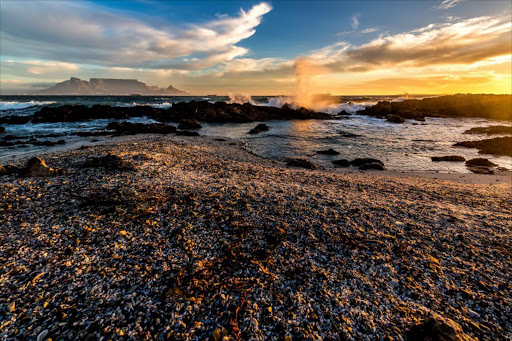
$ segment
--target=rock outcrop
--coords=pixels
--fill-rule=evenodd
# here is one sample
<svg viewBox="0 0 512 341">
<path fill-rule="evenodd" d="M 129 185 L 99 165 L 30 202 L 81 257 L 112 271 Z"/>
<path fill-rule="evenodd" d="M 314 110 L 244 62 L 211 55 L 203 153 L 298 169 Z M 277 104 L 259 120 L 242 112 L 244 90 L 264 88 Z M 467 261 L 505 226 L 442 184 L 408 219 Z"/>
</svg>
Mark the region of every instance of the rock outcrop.
<svg viewBox="0 0 512 341">
<path fill-rule="evenodd" d="M 512 136 L 505 137 L 497 137 L 495 138 L 476 141 L 467 141 L 455 143 L 454 146 L 457 146 L 469 148 L 474 148 L 478 149 L 480 154 L 503 155 L 508 156 L 512 156 Z"/>
<path fill-rule="evenodd" d="M 268 125 L 261 123 L 256 126 L 257 127 L 252 128 L 249 132 L 249 134 L 257 134 L 264 131 L 269 131 L 269 129 L 270 129 Z"/>
<path fill-rule="evenodd" d="M 61 175 L 66 174 L 66 171 L 62 169 L 54 169 L 46 165 L 45 161 L 37 157 L 32 157 L 27 163 L 26 167 L 19 170 L 19 177 L 47 177 Z"/>
<path fill-rule="evenodd" d="M 414 324 L 406 334 L 406 339 L 409 341 L 428 341 L 432 340 L 443 341 L 474 341 L 475 339 L 464 333 L 461 326 L 455 322 L 453 320 L 436 315 L 437 316 L 431 317 Z"/>
<path fill-rule="evenodd" d="M 435 157 L 431 157 L 431 160 L 434 162 L 463 162 L 467 160 L 463 157 L 461 156 L 451 155 L 449 156 L 443 156 Z"/>
<path fill-rule="evenodd" d="M 286 165 L 289 167 L 293 167 L 309 169 L 313 170 L 318 169 L 318 166 L 312 162 L 304 159 L 292 159 L 288 161 Z"/>
<path fill-rule="evenodd" d="M 496 135 L 500 135 L 504 134 L 512 135 L 512 126 L 490 126 L 486 127 L 475 127 L 465 131 L 464 134 L 477 134 Z"/>
</svg>

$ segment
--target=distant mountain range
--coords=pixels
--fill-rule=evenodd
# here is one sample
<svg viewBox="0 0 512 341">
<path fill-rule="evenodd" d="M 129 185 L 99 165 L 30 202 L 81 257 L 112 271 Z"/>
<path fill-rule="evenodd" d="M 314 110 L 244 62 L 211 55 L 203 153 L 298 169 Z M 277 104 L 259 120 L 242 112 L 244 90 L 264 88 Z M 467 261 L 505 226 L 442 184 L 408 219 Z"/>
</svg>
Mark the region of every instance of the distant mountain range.
<svg viewBox="0 0 512 341">
<path fill-rule="evenodd" d="M 166 89 L 155 86 L 149 86 L 135 79 L 118 79 L 96 78 L 91 78 L 88 82 L 75 77 L 71 77 L 70 79 L 56 84 L 55 86 L 35 92 L 39 95 L 131 95 L 135 94 L 146 95 L 189 95 L 185 92 L 177 89 L 171 85 Z"/>
</svg>

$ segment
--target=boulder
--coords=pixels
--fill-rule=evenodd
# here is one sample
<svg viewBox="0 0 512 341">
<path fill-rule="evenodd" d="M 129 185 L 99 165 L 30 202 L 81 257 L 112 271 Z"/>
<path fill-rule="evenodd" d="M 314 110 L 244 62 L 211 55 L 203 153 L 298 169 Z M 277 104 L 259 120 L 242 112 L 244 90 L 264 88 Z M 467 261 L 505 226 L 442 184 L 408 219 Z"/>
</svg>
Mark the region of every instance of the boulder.
<svg viewBox="0 0 512 341">
<path fill-rule="evenodd" d="M 358 167 L 358 169 L 363 170 L 385 170 L 385 168 L 382 163 L 372 162 L 368 163 L 365 163 Z"/>
<path fill-rule="evenodd" d="M 468 167 L 493 167 L 497 166 L 497 165 L 487 159 L 483 158 L 476 158 L 465 161 L 465 165 Z"/>
<path fill-rule="evenodd" d="M 138 134 L 168 134 L 176 132 L 176 127 L 170 125 L 165 123 L 157 123 L 145 124 L 141 123 L 119 122 L 115 121 L 108 124 L 106 128 L 108 130 L 114 130 L 118 133 L 131 135 Z M 101 131 L 99 135 L 104 134 Z M 87 135 L 90 136 L 95 136 L 93 135 Z"/>
<path fill-rule="evenodd" d="M 433 340 L 442 341 L 474 341 L 475 339 L 464 333 L 461 326 L 452 320 L 437 315 L 423 320 L 413 325 L 405 336 L 408 341 L 435 341 Z"/>
<path fill-rule="evenodd" d="M 384 167 L 384 163 L 381 161 L 377 159 L 369 158 L 357 158 L 352 161 L 349 163 L 353 166 L 357 167 L 361 166 L 365 164 L 375 163 L 380 164 Z"/>
<path fill-rule="evenodd" d="M 53 176 L 62 175 L 66 173 L 66 171 L 62 169 L 54 169 L 47 166 L 43 160 L 38 157 L 32 157 L 27 163 L 26 167 L 19 170 L 19 177 L 46 177 Z"/>
<path fill-rule="evenodd" d="M 508 136 L 506 137 L 500 137 L 489 139 L 482 140 L 478 141 L 469 141 L 459 142 L 453 145 L 458 146 L 469 148 L 474 148 L 479 149 L 479 154 L 503 155 L 508 156 L 512 156 L 512 136 Z"/>
<path fill-rule="evenodd" d="M 12 116 L 8 116 L 0 117 L 0 123 L 3 124 L 9 124 L 13 125 L 24 124 L 28 123 L 32 118 L 32 116 L 26 116 L 10 115 Z"/>
<path fill-rule="evenodd" d="M 249 131 L 249 134 L 257 134 L 264 131 L 269 131 L 270 127 L 265 124 L 261 123 Z"/>
<path fill-rule="evenodd" d="M 401 116 L 394 114 L 389 114 L 391 115 L 387 115 L 386 118 L 387 121 L 393 123 L 404 123 L 405 121 Z"/>
<path fill-rule="evenodd" d="M 6 131 L 5 127 L 0 126 L 0 134 L 2 134 L 6 133 Z"/>
<path fill-rule="evenodd" d="M 338 160 L 332 161 L 333 164 L 338 167 L 348 167 L 350 166 L 350 162 L 348 160 L 344 159 L 342 159 Z"/>
<path fill-rule="evenodd" d="M 99 157 L 91 157 L 86 160 L 82 166 L 82 167 L 87 168 L 105 168 L 109 170 L 127 171 L 131 171 L 135 170 L 135 166 L 132 163 L 125 161 L 119 156 L 108 153 L 107 155 Z"/>
<path fill-rule="evenodd" d="M 512 126 L 508 125 L 510 126 L 498 126 L 478 127 L 472 128 L 470 129 L 465 131 L 464 134 L 481 134 L 494 135 L 498 135 L 505 134 L 512 135 Z"/>
<path fill-rule="evenodd" d="M 472 173 L 479 174 L 494 174 L 494 171 L 488 167 L 480 166 L 469 166 L 467 167 Z"/>
<path fill-rule="evenodd" d="M 452 156 L 445 156 L 435 157 L 431 157 L 431 160 L 434 162 L 463 162 L 467 160 L 464 157 L 460 156 L 450 155 Z"/>
<path fill-rule="evenodd" d="M 293 167 L 304 168 L 314 170 L 314 169 L 318 169 L 317 165 L 307 160 L 303 159 L 290 159 L 287 163 L 286 165 L 289 167 Z"/>
<path fill-rule="evenodd" d="M 318 154 L 331 155 L 339 155 L 340 153 L 332 149 L 328 149 L 328 150 L 317 151 Z"/>
<path fill-rule="evenodd" d="M 9 175 L 14 174 L 19 172 L 19 168 L 15 166 L 11 165 L 6 165 L 4 166 L 0 166 L 0 176 Z"/>
<path fill-rule="evenodd" d="M 183 130 L 188 129 L 198 129 L 202 128 L 200 122 L 194 119 L 183 119 L 179 121 L 179 123 L 178 128 Z"/>
</svg>

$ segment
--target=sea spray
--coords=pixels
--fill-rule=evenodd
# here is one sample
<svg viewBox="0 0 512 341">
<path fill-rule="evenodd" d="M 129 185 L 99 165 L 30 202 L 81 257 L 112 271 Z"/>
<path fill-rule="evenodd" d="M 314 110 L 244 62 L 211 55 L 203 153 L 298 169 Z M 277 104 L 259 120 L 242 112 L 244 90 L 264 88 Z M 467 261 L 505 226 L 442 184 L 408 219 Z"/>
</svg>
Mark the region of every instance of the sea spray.
<svg viewBox="0 0 512 341">
<path fill-rule="evenodd" d="M 235 103 L 240 104 L 249 103 L 255 105 L 255 104 L 250 95 L 244 93 L 238 94 L 236 94 L 228 93 L 229 100 L 227 103 L 231 104 Z"/>
</svg>

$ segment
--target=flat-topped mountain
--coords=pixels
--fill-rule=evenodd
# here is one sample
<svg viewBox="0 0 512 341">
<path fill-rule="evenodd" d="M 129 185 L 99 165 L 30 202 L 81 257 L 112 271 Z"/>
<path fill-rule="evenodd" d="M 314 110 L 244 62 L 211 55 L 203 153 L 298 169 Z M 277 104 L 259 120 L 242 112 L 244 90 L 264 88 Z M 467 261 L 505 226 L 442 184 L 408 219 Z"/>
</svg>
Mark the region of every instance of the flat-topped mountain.
<svg viewBox="0 0 512 341">
<path fill-rule="evenodd" d="M 88 82 L 75 77 L 71 77 L 70 79 L 57 84 L 50 88 L 38 91 L 37 94 L 42 95 L 129 95 L 133 94 L 150 95 L 187 95 L 186 92 L 176 89 L 171 85 L 166 89 L 155 86 L 149 86 L 135 79 L 119 79 L 97 78 L 91 78 Z"/>
</svg>

